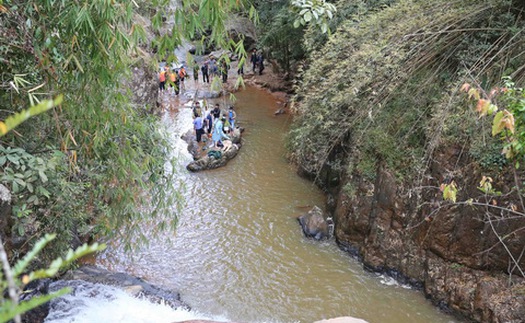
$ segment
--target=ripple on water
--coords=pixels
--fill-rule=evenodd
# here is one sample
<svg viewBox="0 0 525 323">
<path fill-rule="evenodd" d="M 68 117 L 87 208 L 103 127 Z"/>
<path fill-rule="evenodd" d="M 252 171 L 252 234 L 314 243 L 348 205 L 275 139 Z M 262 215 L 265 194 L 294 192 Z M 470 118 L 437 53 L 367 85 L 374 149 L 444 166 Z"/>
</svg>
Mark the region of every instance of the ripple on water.
<svg viewBox="0 0 525 323">
<path fill-rule="evenodd" d="M 153 239 L 149 248 L 141 252 L 139 257 L 131 259 L 120 251 L 110 249 L 99 258 L 99 263 L 116 268 L 130 268 L 136 274 L 180 291 L 183 298 L 191 307 L 211 315 L 221 315 L 231 320 L 247 322 L 310 322 L 324 318 L 349 315 L 363 318 L 372 322 L 448 322 L 449 318 L 440 313 L 427 302 L 420 293 L 397 286 L 385 286 L 376 276 L 362 270 L 361 265 L 335 246 L 334 241 L 316 242 L 304 238 L 296 217 L 313 205 L 324 206 L 324 195 L 310 182 L 297 176 L 284 157 L 283 134 L 289 123 L 286 116 L 273 116 L 278 104 L 265 92 L 248 88 L 237 94 L 236 106 L 239 124 L 246 126 L 242 148 L 238 156 L 224 168 L 193 174 L 186 172 L 184 167 L 192 158 L 183 151 L 187 148 L 178 138 L 191 127 L 191 111 L 184 109 L 175 114 L 168 114 L 163 118 L 170 130 L 179 153 L 173 152 L 172 157 L 179 156 L 177 174 L 184 185 L 185 206 L 179 217 L 180 221 L 171 244 L 162 239 Z"/>
</svg>

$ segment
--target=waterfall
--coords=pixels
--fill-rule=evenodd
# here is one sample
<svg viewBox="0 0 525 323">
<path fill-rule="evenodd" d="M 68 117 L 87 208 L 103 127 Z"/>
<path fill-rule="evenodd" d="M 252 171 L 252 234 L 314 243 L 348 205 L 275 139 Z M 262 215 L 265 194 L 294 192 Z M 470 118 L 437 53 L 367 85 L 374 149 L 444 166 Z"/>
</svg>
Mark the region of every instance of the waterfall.
<svg viewBox="0 0 525 323">
<path fill-rule="evenodd" d="M 82 280 L 73 280 L 69 281 L 59 281 L 51 284 L 50 291 L 56 291 L 67 286 L 72 289 L 71 293 L 51 301 L 49 314 L 45 320 L 46 323 L 64 323 L 68 322 L 83 323 L 103 322 L 112 323 L 142 323 L 151 322 L 166 323 L 179 321 L 201 319 L 208 320 L 225 321 L 225 318 L 210 318 L 196 312 L 185 309 L 175 309 L 163 303 L 155 303 L 147 299 L 134 297 L 121 289 L 107 285 L 90 283 Z"/>
</svg>

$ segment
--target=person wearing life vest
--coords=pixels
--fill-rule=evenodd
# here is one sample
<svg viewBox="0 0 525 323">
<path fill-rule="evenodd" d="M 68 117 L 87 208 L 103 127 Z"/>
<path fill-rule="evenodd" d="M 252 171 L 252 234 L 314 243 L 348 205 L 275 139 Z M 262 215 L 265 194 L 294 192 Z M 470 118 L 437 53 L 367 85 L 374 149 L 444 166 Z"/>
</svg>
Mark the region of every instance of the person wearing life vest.
<svg viewBox="0 0 525 323">
<path fill-rule="evenodd" d="M 187 73 L 183 65 L 181 65 L 179 69 L 178 74 L 181 86 L 181 90 L 185 89 L 184 88 L 184 80 L 187 74 Z"/>
<path fill-rule="evenodd" d="M 177 75 L 174 70 L 171 70 L 169 74 L 169 83 L 170 91 L 172 91 L 174 87 L 175 87 L 174 93 L 178 94 L 178 85 L 176 85 L 177 77 Z"/>
<path fill-rule="evenodd" d="M 159 89 L 161 93 L 164 92 L 165 88 L 166 79 L 166 75 L 168 71 L 168 67 L 165 67 L 160 71 L 159 76 Z"/>
</svg>

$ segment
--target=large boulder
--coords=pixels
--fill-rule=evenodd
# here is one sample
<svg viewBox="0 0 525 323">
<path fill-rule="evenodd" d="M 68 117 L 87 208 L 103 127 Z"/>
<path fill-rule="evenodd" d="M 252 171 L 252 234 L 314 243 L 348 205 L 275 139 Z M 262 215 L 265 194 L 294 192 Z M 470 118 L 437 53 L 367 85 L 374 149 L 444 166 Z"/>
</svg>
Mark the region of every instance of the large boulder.
<svg viewBox="0 0 525 323">
<path fill-rule="evenodd" d="M 311 210 L 304 214 L 297 218 L 302 227 L 304 233 L 307 237 L 311 237 L 317 240 L 328 239 L 331 234 L 330 229 L 333 228 L 333 222 L 331 222 L 331 218 L 325 219 L 323 211 L 318 207 L 314 206 Z"/>
<path fill-rule="evenodd" d="M 244 129 L 242 128 L 236 128 L 231 136 L 231 141 L 225 141 L 225 147 L 219 149 L 209 148 L 209 140 L 203 145 L 198 143 L 192 130 L 189 131 L 181 137 L 185 141 L 188 143 L 188 150 L 195 160 L 191 162 L 186 167 L 188 171 L 195 172 L 218 168 L 224 166 L 237 155 L 242 145 L 241 140 L 241 135 Z"/>
<path fill-rule="evenodd" d="M 241 146 L 240 142 L 239 144 L 232 143 L 230 147 L 227 150 L 223 149 L 210 149 L 207 154 L 196 160 L 188 164 L 186 168 L 190 171 L 194 172 L 218 168 L 226 165 L 228 161 L 234 158 L 237 154 Z"/>
</svg>

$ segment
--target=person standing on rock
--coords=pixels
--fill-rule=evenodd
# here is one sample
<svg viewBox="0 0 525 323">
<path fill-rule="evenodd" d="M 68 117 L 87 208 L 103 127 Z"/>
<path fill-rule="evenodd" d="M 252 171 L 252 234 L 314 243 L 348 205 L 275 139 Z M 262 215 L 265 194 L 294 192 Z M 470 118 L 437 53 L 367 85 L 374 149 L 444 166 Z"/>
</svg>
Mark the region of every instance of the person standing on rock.
<svg viewBox="0 0 525 323">
<path fill-rule="evenodd" d="M 195 101 L 193 108 L 193 111 L 194 117 L 202 116 L 202 110 L 200 104 L 200 102 L 199 101 Z"/>
<path fill-rule="evenodd" d="M 264 63 L 264 57 L 262 51 L 257 55 L 257 63 L 259 70 L 259 75 L 262 75 L 264 68 L 265 70 Z"/>
<path fill-rule="evenodd" d="M 235 125 L 236 113 L 233 108 L 233 106 L 230 106 L 229 109 L 228 113 L 228 117 L 229 123 L 231 127 L 231 131 L 232 133 L 235 129 Z"/>
<path fill-rule="evenodd" d="M 221 63 L 220 71 L 222 76 L 222 81 L 223 83 L 227 83 L 228 75 L 228 68 L 229 70 L 226 60 L 223 60 Z"/>
<path fill-rule="evenodd" d="M 195 61 L 194 63 L 193 70 L 193 74 L 194 82 L 197 83 L 198 83 L 198 79 L 199 67 L 197 63 Z"/>
<path fill-rule="evenodd" d="M 172 80 L 175 93 L 175 95 L 179 95 L 180 91 L 180 78 L 177 70 L 175 68 L 172 73 L 172 75 L 170 81 Z"/>
<path fill-rule="evenodd" d="M 219 144 L 223 138 L 226 139 L 230 140 L 230 137 L 224 133 L 223 129 L 223 125 L 226 120 L 225 116 L 220 117 L 222 118 L 215 120 L 214 125 L 212 133 L 212 139 L 214 148 L 217 149 L 219 148 Z"/>
<path fill-rule="evenodd" d="M 185 90 L 184 81 L 187 74 L 187 73 L 183 65 L 181 65 L 179 69 L 178 74 L 180 82 L 180 91 Z"/>
<path fill-rule="evenodd" d="M 209 135 L 211 135 L 213 124 L 213 117 L 210 110 L 206 107 L 205 109 L 204 116 L 204 122 L 206 133 Z"/>
<path fill-rule="evenodd" d="M 252 71 L 255 75 L 256 71 L 257 65 L 257 51 L 255 47 L 252 51 L 250 59 L 250 61 L 252 64 Z"/>
<path fill-rule="evenodd" d="M 211 82 L 209 80 L 209 65 L 208 61 L 205 61 L 201 68 L 201 70 L 203 78 L 203 82 L 207 83 Z"/>
<path fill-rule="evenodd" d="M 217 71 L 218 71 L 216 64 L 216 59 L 212 56 L 210 56 L 209 63 L 209 69 L 212 76 L 213 76 L 217 75 Z"/>
<path fill-rule="evenodd" d="M 202 139 L 202 135 L 204 134 L 204 127 L 203 118 L 199 115 L 197 116 L 196 116 L 193 122 L 194 127 L 196 135 L 196 139 L 198 143 L 200 143 Z"/>
<path fill-rule="evenodd" d="M 217 103 L 214 108 L 211 112 L 211 113 L 213 116 L 214 120 L 218 120 L 221 114 L 221 110 L 219 104 Z"/>
<path fill-rule="evenodd" d="M 177 76 L 174 70 L 171 70 L 169 74 L 169 82 L 170 92 L 177 93 L 178 95 L 178 90 L 176 87 L 177 87 L 176 83 L 177 79 Z M 175 87 L 175 90 L 174 88 Z"/>
</svg>

